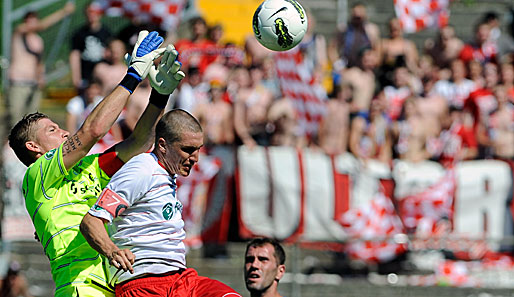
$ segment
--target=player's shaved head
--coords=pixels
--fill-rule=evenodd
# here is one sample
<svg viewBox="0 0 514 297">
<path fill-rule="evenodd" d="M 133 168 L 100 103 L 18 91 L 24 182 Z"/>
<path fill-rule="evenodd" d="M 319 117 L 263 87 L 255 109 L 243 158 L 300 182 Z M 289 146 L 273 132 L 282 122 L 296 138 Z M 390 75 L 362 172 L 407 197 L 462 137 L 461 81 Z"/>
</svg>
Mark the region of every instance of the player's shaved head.
<svg viewBox="0 0 514 297">
<path fill-rule="evenodd" d="M 166 142 L 171 143 L 177 142 L 181 140 L 181 135 L 186 132 L 191 132 L 196 133 L 203 132 L 202 128 L 199 122 L 193 115 L 186 111 L 181 109 L 174 109 L 164 114 L 157 124 L 156 129 L 156 142 L 159 138 L 163 138 Z"/>
<path fill-rule="evenodd" d="M 34 157 L 33 153 L 29 151 L 26 147 L 26 142 L 33 140 L 35 140 L 36 134 L 35 136 L 38 121 L 45 118 L 48 118 L 48 116 L 39 112 L 35 112 L 24 116 L 11 130 L 8 138 L 10 147 L 11 147 L 21 162 L 28 166 L 34 162 Z"/>
</svg>

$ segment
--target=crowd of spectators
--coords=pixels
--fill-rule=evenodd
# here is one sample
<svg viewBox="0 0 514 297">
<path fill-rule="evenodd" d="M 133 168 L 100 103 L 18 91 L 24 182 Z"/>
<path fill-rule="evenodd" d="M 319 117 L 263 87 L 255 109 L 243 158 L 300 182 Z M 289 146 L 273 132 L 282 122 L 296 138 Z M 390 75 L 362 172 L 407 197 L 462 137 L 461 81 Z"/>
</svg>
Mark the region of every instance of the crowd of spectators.
<svg viewBox="0 0 514 297">
<path fill-rule="evenodd" d="M 219 157 L 226 166 L 228 176 L 233 172 L 235 148 L 239 145 L 254 146 L 283 145 L 316 149 L 331 155 L 349 152 L 361 160 L 375 159 L 389 164 L 394 158 L 414 162 L 433 159 L 448 167 L 456 161 L 489 158 L 512 160 L 514 155 L 514 39 L 506 32 L 502 32 L 498 13 L 485 13 L 474 27 L 474 39 L 468 42 L 461 40 L 451 26 L 440 28 L 436 36 L 425 41 L 421 48 L 404 36 L 399 19 L 389 19 L 387 35 L 382 37 L 378 26 L 369 20 L 364 4 L 355 4 L 350 10 L 349 23 L 335 31 L 332 40 L 315 32 L 315 17 L 309 13 L 309 30 L 299 46 L 303 62 L 313 74 L 312 78 L 325 87 L 328 99 L 323 102 L 325 108 L 316 135 L 305 135 L 299 131 L 297 114 L 292 99 L 282 95 L 273 52 L 262 47 L 250 33 L 243 47 L 223 42 L 223 27 L 217 23 L 211 26 L 200 16 L 189 19 L 189 35 L 181 38 L 174 35 L 168 39 L 179 51 L 186 77 L 173 95 L 168 108 L 183 108 L 198 117 L 206 131 L 205 152 Z M 86 8 L 87 24 L 74 34 L 70 59 L 73 82 L 79 93 L 67 106 L 67 129 L 74 132 L 99 100 L 113 88 L 126 72 L 122 54 L 131 51 L 133 33 L 150 26 L 134 21 L 116 36 L 101 24 L 99 10 L 92 5 Z M 143 111 L 150 88 L 143 83 L 135 93 L 119 121 L 96 149 L 100 151 L 127 136 Z"/>
</svg>

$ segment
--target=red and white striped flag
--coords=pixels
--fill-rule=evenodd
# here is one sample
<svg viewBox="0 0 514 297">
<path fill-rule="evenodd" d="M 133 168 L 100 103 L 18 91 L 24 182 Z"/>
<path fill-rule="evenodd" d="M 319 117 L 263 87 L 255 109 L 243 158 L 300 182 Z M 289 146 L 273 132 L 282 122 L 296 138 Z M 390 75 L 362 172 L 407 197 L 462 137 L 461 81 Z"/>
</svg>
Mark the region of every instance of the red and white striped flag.
<svg viewBox="0 0 514 297">
<path fill-rule="evenodd" d="M 452 219 L 452 208 L 454 195 L 456 187 L 456 178 L 454 169 L 449 169 L 445 175 L 436 183 L 424 191 L 419 193 L 404 197 L 397 198 L 399 202 L 400 215 L 404 225 L 409 230 L 413 230 L 418 226 L 424 225 L 426 230 L 435 230 L 436 223 L 443 218 Z M 427 227 L 427 223 L 433 227 Z"/>
<path fill-rule="evenodd" d="M 136 19 L 142 23 L 151 23 L 160 25 L 161 28 L 166 31 L 178 27 L 181 15 L 186 3 L 186 0 L 98 0 L 95 1 L 106 14 L 112 16 L 124 16 L 132 20 Z"/>
<path fill-rule="evenodd" d="M 449 0 L 394 0 L 394 6 L 396 15 L 400 22 L 404 32 L 407 33 L 414 33 L 430 27 L 443 27 L 448 24 L 449 14 Z"/>
<path fill-rule="evenodd" d="M 376 263 L 388 261 L 405 252 L 408 249 L 406 243 L 396 243 L 392 237 L 397 234 L 403 234 L 403 227 L 400 219 L 396 213 L 394 206 L 391 200 L 381 193 L 378 193 L 368 204 L 358 208 L 349 210 L 342 215 L 340 222 L 348 236 L 359 239 L 346 245 L 346 251 L 350 257 Z"/>
<path fill-rule="evenodd" d="M 320 121 L 325 113 L 326 108 L 324 102 L 327 98 L 326 91 L 321 84 L 316 81 L 313 73 L 304 61 L 303 55 L 298 46 L 288 51 L 275 53 L 274 57 L 276 66 L 277 74 L 283 95 L 291 99 L 298 117 L 298 123 L 303 135 L 312 136 L 317 133 Z"/>
</svg>

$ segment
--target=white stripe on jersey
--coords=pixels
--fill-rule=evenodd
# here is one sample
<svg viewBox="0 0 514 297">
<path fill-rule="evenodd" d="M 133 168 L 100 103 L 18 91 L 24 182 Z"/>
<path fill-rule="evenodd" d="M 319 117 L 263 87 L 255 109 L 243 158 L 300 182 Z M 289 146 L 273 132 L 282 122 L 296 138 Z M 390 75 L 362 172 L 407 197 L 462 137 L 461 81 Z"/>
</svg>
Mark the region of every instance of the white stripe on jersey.
<svg viewBox="0 0 514 297">
<path fill-rule="evenodd" d="M 107 187 L 123 198 L 128 204 L 128 208 L 116 218 L 104 209 L 98 209 L 93 206 L 88 212 L 94 216 L 104 218 L 111 222 L 107 227 L 112 241 L 121 249 L 129 248 L 136 257 L 136 261 L 133 266 L 135 273 L 118 271 L 111 266 L 110 284 L 120 283 L 146 273 L 159 274 L 177 270 L 185 267 L 185 246 L 183 242 L 185 238 L 184 223 L 181 215 L 182 211 L 182 204 L 176 199 L 176 176 L 170 176 L 164 168 L 162 168 L 153 154 L 145 153 L 134 157 L 121 168 L 112 178 Z"/>
</svg>

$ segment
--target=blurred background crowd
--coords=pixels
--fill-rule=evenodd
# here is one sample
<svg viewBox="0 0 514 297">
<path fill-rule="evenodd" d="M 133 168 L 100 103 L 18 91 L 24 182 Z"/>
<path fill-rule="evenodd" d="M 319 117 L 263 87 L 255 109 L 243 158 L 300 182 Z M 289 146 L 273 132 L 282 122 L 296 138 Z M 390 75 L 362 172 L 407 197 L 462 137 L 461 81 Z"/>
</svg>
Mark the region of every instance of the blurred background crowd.
<svg viewBox="0 0 514 297">
<path fill-rule="evenodd" d="M 85 14 L 85 24 L 69 34 L 69 39 L 52 41 L 70 43 L 69 51 L 64 54 L 67 73 L 60 86 L 70 91 L 59 97 L 64 106 L 57 112 L 63 115 L 59 124 L 72 133 L 76 131 L 90 112 L 119 82 L 126 72 L 124 53 L 131 52 L 140 29 L 156 30 L 177 48 L 186 77 L 172 96 L 167 108 L 183 108 L 201 120 L 205 133 L 204 154 L 218 158 L 221 165 L 215 196 L 223 202 L 228 192 L 232 191 L 237 148 L 243 145 L 250 149 L 259 146 L 287 146 L 318 151 L 331 156 L 350 153 L 364 163 L 372 159 L 391 165 L 395 159 L 411 162 L 435 161 L 448 168 L 461 160 L 496 159 L 507 161 L 514 169 L 514 30 L 513 11 L 485 11 L 464 29 L 472 32 L 470 40 L 462 38 L 454 27 L 448 23 L 433 30 L 434 35 L 421 41 L 411 39 L 404 33 L 405 23 L 393 15 L 380 28 L 368 14 L 366 3 L 352 2 L 346 6 L 347 21 L 334 24 L 331 34 L 321 34 L 316 28 L 318 17 L 307 4 L 309 28 L 302 42 L 290 52 L 278 54 L 262 47 L 250 32 L 240 43 L 226 39 L 224 26 L 220 23 L 209 23 L 203 14 L 184 15 L 170 31 L 151 19 L 145 21 L 134 17 L 113 29 L 103 20 L 105 9 L 101 2 L 89 4 L 67 4 L 42 17 L 31 10 L 13 27 L 8 67 L 4 67 L 4 136 L 24 114 L 41 109 L 41 104 L 50 93 L 46 87 L 44 60 L 56 54 L 45 51 L 48 45 L 39 35 L 52 26 L 80 14 Z M 93 149 L 91 153 L 101 152 L 130 134 L 147 103 L 151 87 L 144 81 L 136 90 L 115 126 Z M 217 256 L 225 251 L 207 248 L 207 255 Z M 13 156 L 4 151 L 4 164 Z M 283 63 L 293 61 L 292 69 Z"/>
</svg>

